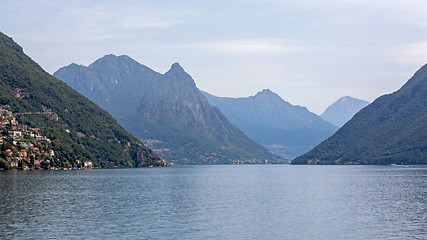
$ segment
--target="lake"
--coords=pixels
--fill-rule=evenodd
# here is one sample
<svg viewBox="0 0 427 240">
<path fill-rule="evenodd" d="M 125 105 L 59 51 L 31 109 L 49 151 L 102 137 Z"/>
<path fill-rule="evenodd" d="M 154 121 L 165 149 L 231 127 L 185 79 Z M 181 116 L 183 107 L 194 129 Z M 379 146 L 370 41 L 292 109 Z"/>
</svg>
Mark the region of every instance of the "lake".
<svg viewBox="0 0 427 240">
<path fill-rule="evenodd" d="M 228 165 L 224 166 L 175 166 L 167 168 L 133 169 L 111 169 L 60 171 L 12 171 L 0 172 L 0 239 L 234 239 L 423 239 L 427 239 L 427 166 L 302 166 L 280 165 Z"/>
</svg>

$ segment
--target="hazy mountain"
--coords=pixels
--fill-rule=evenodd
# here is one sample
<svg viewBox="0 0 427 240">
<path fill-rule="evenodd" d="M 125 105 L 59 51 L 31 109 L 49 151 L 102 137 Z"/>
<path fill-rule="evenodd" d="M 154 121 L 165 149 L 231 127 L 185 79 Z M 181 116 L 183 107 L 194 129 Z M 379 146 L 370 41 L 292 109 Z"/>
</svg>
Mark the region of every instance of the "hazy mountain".
<svg viewBox="0 0 427 240">
<path fill-rule="evenodd" d="M 49 114 L 31 115 L 19 115 L 19 122 L 33 128 L 40 128 L 40 132 L 52 140 L 50 146 L 54 151 L 57 165 L 69 164 L 76 165 L 76 160 L 92 161 L 95 166 L 105 167 L 162 166 L 167 164 L 148 149 L 138 140 L 128 133 L 106 112 L 67 85 L 47 73 L 36 63 L 23 53 L 23 49 L 10 38 L 0 32 L 0 105 L 10 105 L 13 112 L 43 112 Z"/>
<path fill-rule="evenodd" d="M 306 154 L 294 160 L 293 164 L 347 164 L 351 163 L 364 164 L 427 164 L 427 64 L 415 73 L 415 74 L 403 87 L 394 93 L 382 96 L 360 111 L 347 123 L 331 137 Z"/>
<path fill-rule="evenodd" d="M 197 88 L 191 76 L 185 72 L 179 64 L 173 64 L 170 70 L 164 74 L 157 73 L 126 56 L 107 55 L 87 67 L 73 64 L 58 70 L 54 75 L 101 106 L 115 117 L 122 126 L 138 138 L 142 139 L 160 155 L 170 161 L 180 164 L 211 164 L 234 163 L 263 163 L 267 160 L 274 163 L 279 160 L 258 144 L 251 140 L 227 120 L 225 116 L 216 108 L 210 105 L 206 99 Z"/>
<path fill-rule="evenodd" d="M 369 102 L 359 99 L 347 96 L 346 96 L 339 99 L 327 108 L 324 112 L 320 117 L 336 126 L 341 127 L 356 114 L 356 113 L 369 104 Z"/>
<path fill-rule="evenodd" d="M 265 89 L 254 96 L 243 98 L 234 98 L 218 97 L 204 93 L 211 104 L 219 108 L 227 118 L 247 135 L 254 140 L 265 147 L 270 151 L 283 157 L 290 159 L 300 155 L 306 152 L 333 134 L 338 128 L 325 121 L 315 114 L 310 112 L 304 107 L 294 106 L 284 100 L 272 91 Z"/>
</svg>

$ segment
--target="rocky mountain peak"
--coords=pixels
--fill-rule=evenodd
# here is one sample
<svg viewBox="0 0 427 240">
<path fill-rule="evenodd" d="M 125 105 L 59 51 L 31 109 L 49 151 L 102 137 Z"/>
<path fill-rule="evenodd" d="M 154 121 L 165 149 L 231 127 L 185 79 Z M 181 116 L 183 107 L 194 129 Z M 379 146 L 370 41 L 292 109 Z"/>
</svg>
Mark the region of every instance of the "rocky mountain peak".
<svg viewBox="0 0 427 240">
<path fill-rule="evenodd" d="M 257 95 L 274 95 L 276 94 L 269 89 L 263 89 L 263 90 L 257 93 Z"/>
<path fill-rule="evenodd" d="M 320 115 L 323 119 L 331 123 L 336 126 L 341 127 L 356 114 L 356 113 L 369 104 L 369 102 L 359 99 L 348 96 L 344 96 L 339 99 L 327 108 L 324 113 Z"/>
<path fill-rule="evenodd" d="M 182 67 L 181 67 L 179 63 L 175 62 L 177 63 L 173 63 L 171 66 L 171 70 L 179 70 L 184 71 Z"/>
<path fill-rule="evenodd" d="M 113 54 L 108 54 L 92 63 L 88 67 L 92 69 L 103 69 L 107 68 L 114 69 L 122 71 L 132 71 L 129 69 L 138 70 L 146 70 L 151 72 L 155 72 L 154 71 L 143 65 L 142 65 L 130 57 L 126 55 L 123 55 L 117 56 Z"/>
<path fill-rule="evenodd" d="M 116 55 L 112 54 L 108 54 L 106 55 L 101 58 L 100 58 L 93 63 L 102 62 L 108 61 L 115 60 L 118 58 Z"/>
<path fill-rule="evenodd" d="M 148 140 L 153 148 L 165 159 L 181 164 L 209 164 L 246 162 L 251 163 L 265 163 L 265 160 L 277 162 L 281 160 L 273 156 L 258 144 L 254 142 L 228 121 L 217 108 L 212 107 L 200 92 L 191 76 L 177 63 L 172 64 L 171 69 L 164 74 L 160 74 L 142 66 L 113 55 L 108 55 L 102 58 L 106 64 L 87 68 L 88 74 L 80 74 L 80 72 L 73 72 L 65 75 L 59 74 L 57 77 L 68 83 L 74 82 L 77 89 L 91 98 L 114 116 L 120 124 L 139 138 Z M 91 92 L 87 91 L 88 86 L 83 85 L 88 82 L 93 83 Z"/>
<path fill-rule="evenodd" d="M 254 97 L 254 99 L 273 99 L 282 101 L 282 98 L 280 96 L 269 89 L 263 89 L 263 90 L 257 93 Z"/>
<path fill-rule="evenodd" d="M 165 77 L 170 80 L 176 84 L 183 84 L 187 86 L 195 87 L 195 83 L 191 76 L 181 67 L 179 63 L 173 63 L 169 71 L 164 74 Z"/>
<path fill-rule="evenodd" d="M 189 74 L 185 72 L 185 71 L 181 66 L 179 63 L 173 63 L 169 71 L 164 74 L 167 75 L 171 75 L 171 74 L 181 77 L 189 77 L 191 78 Z"/>
</svg>

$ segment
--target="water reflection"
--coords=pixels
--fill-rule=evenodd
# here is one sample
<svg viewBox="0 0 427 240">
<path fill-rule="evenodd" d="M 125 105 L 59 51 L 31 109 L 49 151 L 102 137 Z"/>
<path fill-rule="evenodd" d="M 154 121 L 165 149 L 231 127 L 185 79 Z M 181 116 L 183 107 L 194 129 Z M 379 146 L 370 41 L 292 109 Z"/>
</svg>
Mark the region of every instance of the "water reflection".
<svg viewBox="0 0 427 240">
<path fill-rule="evenodd" d="M 0 172 L 0 226 L 0 238 L 48 238 L 61 239 L 65 238 L 120 239 L 308 239 L 421 239 L 426 236 L 427 168 L 423 166 L 410 167 L 390 166 L 294 166 L 282 165 L 272 166 L 257 165 L 253 166 L 191 166 L 156 169 L 127 169 L 72 171 Z"/>
</svg>

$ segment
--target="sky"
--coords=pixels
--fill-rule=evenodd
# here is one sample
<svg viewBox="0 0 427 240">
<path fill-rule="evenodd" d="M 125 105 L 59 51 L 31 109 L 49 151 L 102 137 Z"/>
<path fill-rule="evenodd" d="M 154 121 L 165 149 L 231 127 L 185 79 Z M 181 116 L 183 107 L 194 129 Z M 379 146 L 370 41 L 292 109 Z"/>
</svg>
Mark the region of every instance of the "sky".
<svg viewBox="0 0 427 240">
<path fill-rule="evenodd" d="M 230 0 L 226 1 L 174 0 L 124 0 L 120 1 L 106 0 L 0 0 L 0 31 L 11 37 L 24 48 L 24 52 L 51 74 L 62 67 L 74 63 L 88 65 L 107 54 L 127 55 L 144 65 L 160 73 L 166 72 L 174 62 L 178 62 L 194 79 L 198 88 L 217 96 L 228 97 L 247 97 L 267 88 L 275 92 L 291 104 L 303 106 L 320 115 L 328 106 L 341 97 L 346 95 L 366 100 L 371 102 L 379 96 L 396 91 L 421 67 L 427 63 L 427 1 L 423 0 Z"/>
</svg>

